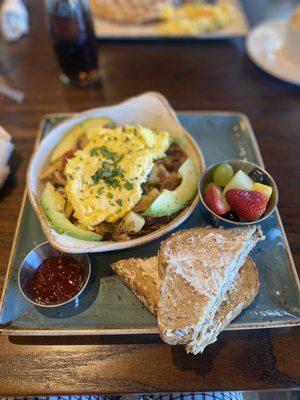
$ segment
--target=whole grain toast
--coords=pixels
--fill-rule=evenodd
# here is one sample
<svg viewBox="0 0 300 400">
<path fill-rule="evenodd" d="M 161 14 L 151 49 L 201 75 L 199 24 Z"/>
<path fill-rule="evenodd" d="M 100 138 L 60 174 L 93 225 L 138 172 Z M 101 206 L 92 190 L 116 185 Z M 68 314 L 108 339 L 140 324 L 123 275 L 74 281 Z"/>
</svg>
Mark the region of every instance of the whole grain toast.
<svg viewBox="0 0 300 400">
<path fill-rule="evenodd" d="M 196 353 L 211 334 L 213 321 L 221 303 L 227 300 L 228 291 L 233 288 L 239 271 L 249 253 L 258 241 L 263 239 L 263 235 L 259 227 L 255 226 L 235 228 L 234 229 L 196 228 L 176 232 L 163 242 L 160 248 L 158 256 L 159 271 L 162 281 L 157 311 L 159 331 L 162 338 L 167 344 L 189 344 L 189 351 Z"/>
<path fill-rule="evenodd" d="M 215 341 L 218 335 L 242 310 L 250 305 L 258 292 L 259 284 L 257 269 L 252 259 L 248 258 L 238 274 L 235 286 L 228 293 L 227 300 L 222 303 L 214 318 L 211 333 L 201 347 L 196 349 L 202 352 L 205 346 Z M 136 259 L 132 258 L 119 261 L 111 265 L 113 269 L 146 307 L 156 316 L 157 311 L 157 306 L 160 290 L 161 280 L 158 273 L 158 262 L 157 257 L 152 257 L 147 259 Z M 182 282 L 184 286 L 183 291 L 178 291 L 179 297 L 182 292 L 183 301 L 192 300 L 192 304 L 196 305 L 199 301 L 199 296 L 193 292 L 194 298 L 190 298 L 187 289 L 186 284 Z M 191 323 L 198 318 L 197 311 L 197 305 L 191 315 Z M 197 344 L 191 346 L 188 342 L 186 347 L 188 351 L 195 352 Z"/>
<path fill-rule="evenodd" d="M 206 346 L 216 341 L 219 334 L 233 320 L 240 314 L 242 310 L 246 308 L 254 301 L 259 289 L 259 283 L 258 272 L 254 262 L 251 258 L 247 258 L 245 263 L 241 268 L 238 273 L 237 279 L 232 288 L 232 289 L 227 292 L 226 300 L 222 302 L 210 325 L 210 329 L 202 339 L 201 341 L 196 339 L 187 344 L 186 349 L 189 352 L 196 354 L 203 351 Z"/>
<path fill-rule="evenodd" d="M 111 265 L 112 268 L 145 306 L 156 316 L 161 280 L 158 273 L 158 266 L 157 257 L 154 256 L 147 259 L 133 258 L 121 260 L 116 262 Z"/>
<path fill-rule="evenodd" d="M 196 354 L 204 349 L 206 345 L 215 341 L 219 332 L 225 328 L 242 310 L 252 302 L 258 290 L 259 285 L 257 271 L 252 260 L 246 258 L 250 251 L 258 241 L 264 239 L 263 234 L 258 226 L 229 229 L 199 228 L 176 232 L 162 243 L 159 251 L 158 258 L 121 260 L 113 264 L 112 268 L 123 280 L 152 313 L 157 314 L 160 335 L 167 344 L 185 344 L 188 352 Z"/>
</svg>

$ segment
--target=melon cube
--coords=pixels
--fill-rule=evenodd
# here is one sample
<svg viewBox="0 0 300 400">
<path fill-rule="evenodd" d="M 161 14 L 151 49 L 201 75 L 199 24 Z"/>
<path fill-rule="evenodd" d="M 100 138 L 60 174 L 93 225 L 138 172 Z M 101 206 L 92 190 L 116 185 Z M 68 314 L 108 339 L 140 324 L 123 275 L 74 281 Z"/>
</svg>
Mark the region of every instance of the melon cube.
<svg viewBox="0 0 300 400">
<path fill-rule="evenodd" d="M 269 186 L 264 184 L 258 183 L 255 182 L 253 185 L 252 190 L 256 192 L 258 192 L 264 195 L 267 198 L 268 202 L 272 194 L 272 187 Z"/>
<path fill-rule="evenodd" d="M 252 179 L 244 172 L 240 169 L 239 171 L 235 173 L 231 179 L 227 184 L 224 189 L 223 194 L 225 194 L 228 190 L 233 189 L 253 190 L 252 189 L 254 183 Z"/>
</svg>

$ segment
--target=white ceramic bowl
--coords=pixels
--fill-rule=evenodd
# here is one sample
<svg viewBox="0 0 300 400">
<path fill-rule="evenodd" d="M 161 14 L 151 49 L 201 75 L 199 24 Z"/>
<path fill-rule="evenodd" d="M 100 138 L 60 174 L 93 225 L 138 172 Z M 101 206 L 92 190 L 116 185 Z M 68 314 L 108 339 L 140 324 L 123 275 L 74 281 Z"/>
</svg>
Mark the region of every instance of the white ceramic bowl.
<svg viewBox="0 0 300 400">
<path fill-rule="evenodd" d="M 33 155 L 30 164 L 27 177 L 27 184 L 30 201 L 40 221 L 44 232 L 52 246 L 59 250 L 70 253 L 101 252 L 134 247 L 154 240 L 169 232 L 187 219 L 195 208 L 199 200 L 198 196 L 195 197 L 190 206 L 184 209 L 173 221 L 159 229 L 149 234 L 128 241 L 120 242 L 106 241 L 94 242 L 81 240 L 62 234 L 57 233 L 52 227 L 45 215 L 40 204 L 40 196 L 43 186 L 39 179 L 39 175 L 43 167 L 48 161 L 50 155 L 55 147 L 70 128 L 87 118 L 108 117 L 112 119 L 119 125 L 127 124 L 138 125 L 164 130 L 183 138 L 182 148 L 193 161 L 200 174 L 205 168 L 204 158 L 198 146 L 194 140 L 184 129 L 178 120 L 175 113 L 165 98 L 160 94 L 153 92 L 149 92 L 139 96 L 131 98 L 117 105 L 94 109 L 77 114 L 60 124 L 52 130 L 40 144 Z"/>
</svg>

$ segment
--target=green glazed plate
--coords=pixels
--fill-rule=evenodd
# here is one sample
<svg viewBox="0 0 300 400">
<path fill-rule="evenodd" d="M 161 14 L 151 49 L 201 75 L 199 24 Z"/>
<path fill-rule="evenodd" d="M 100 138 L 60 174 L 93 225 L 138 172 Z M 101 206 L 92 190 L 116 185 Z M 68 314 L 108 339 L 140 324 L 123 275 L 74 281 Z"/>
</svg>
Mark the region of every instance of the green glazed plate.
<svg viewBox="0 0 300 400">
<path fill-rule="evenodd" d="M 26 254 L 34 247 L 45 240 L 40 224 L 32 209 L 25 193 L 1 302 L 0 329 L 6 335 L 76 335 L 157 333 L 156 319 L 139 301 L 114 273 L 110 268 L 110 264 L 118 259 L 132 257 L 146 257 L 156 255 L 160 240 L 139 247 L 107 253 L 91 254 L 92 270 L 92 277 L 85 291 L 71 303 L 57 308 L 47 309 L 34 306 L 23 297 L 18 288 L 18 268 Z M 299 299 L 299 282 L 294 264 L 278 211 L 261 224 L 266 240 L 258 244 L 251 254 L 258 268 L 261 286 L 258 295 L 253 304 L 244 311 L 227 329 L 239 329 L 285 327 L 300 324 Z M 264 165 L 249 121 L 244 115 L 236 113 L 183 112 L 178 114 L 180 121 L 201 147 L 208 166 L 213 163 L 226 159 L 244 159 Z M 210 221 L 203 216 L 200 204 L 192 215 L 179 229 L 208 225 Z M 68 114 L 51 114 L 41 124 L 40 135 L 44 136 L 58 123 L 68 116 Z"/>
</svg>

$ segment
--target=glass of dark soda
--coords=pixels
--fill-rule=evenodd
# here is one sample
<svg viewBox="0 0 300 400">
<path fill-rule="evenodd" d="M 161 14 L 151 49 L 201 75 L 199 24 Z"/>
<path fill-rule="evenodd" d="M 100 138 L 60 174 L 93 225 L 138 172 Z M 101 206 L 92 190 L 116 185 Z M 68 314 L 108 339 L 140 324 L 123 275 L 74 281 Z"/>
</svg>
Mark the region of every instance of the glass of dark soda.
<svg viewBox="0 0 300 400">
<path fill-rule="evenodd" d="M 49 23 L 49 26 L 57 58 L 63 72 L 60 78 L 65 83 L 73 83 L 82 86 L 87 86 L 99 80 L 99 75 L 97 53 L 97 45 L 88 0 L 45 0 Z"/>
</svg>

